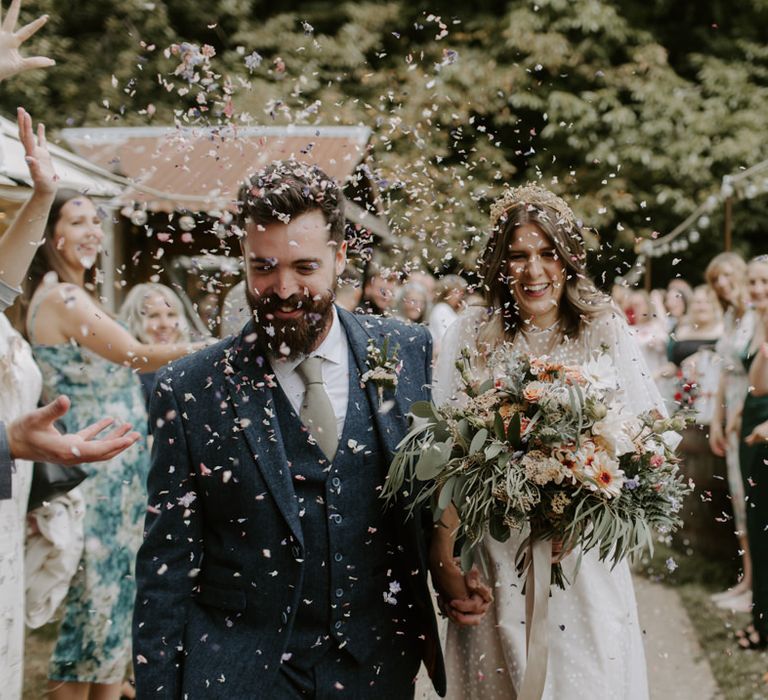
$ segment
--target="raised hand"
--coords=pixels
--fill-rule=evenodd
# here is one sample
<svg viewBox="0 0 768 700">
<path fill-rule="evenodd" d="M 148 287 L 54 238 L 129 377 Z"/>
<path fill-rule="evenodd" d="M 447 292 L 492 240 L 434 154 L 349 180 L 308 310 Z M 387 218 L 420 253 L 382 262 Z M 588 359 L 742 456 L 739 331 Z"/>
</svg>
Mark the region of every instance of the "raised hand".
<svg viewBox="0 0 768 700">
<path fill-rule="evenodd" d="M 31 22 L 18 30 L 14 31 L 20 8 L 20 0 L 12 0 L 6 16 L 0 27 L 0 81 L 24 71 L 39 68 L 44 68 L 56 65 L 54 60 L 44 56 L 28 57 L 23 57 L 20 53 L 19 49 L 22 43 L 38 31 L 48 21 L 48 16 L 44 15 Z"/>
<path fill-rule="evenodd" d="M 140 437 L 139 433 L 131 431 L 132 425 L 126 424 L 117 427 L 104 437 L 96 437 L 115 421 L 111 418 L 104 418 L 76 433 L 63 435 L 54 425 L 55 421 L 64 416 L 70 407 L 70 400 L 65 396 L 59 396 L 56 400 L 45 406 L 20 417 L 7 426 L 7 434 L 11 455 L 15 458 L 58 463 L 65 466 L 109 460 L 135 443 Z"/>
<path fill-rule="evenodd" d="M 55 172 L 52 160 L 48 150 L 44 124 L 38 124 L 36 140 L 35 138 L 31 116 L 20 106 L 17 110 L 17 121 L 20 141 L 25 149 L 25 159 L 36 191 L 42 194 L 56 192 L 58 177 Z"/>
</svg>

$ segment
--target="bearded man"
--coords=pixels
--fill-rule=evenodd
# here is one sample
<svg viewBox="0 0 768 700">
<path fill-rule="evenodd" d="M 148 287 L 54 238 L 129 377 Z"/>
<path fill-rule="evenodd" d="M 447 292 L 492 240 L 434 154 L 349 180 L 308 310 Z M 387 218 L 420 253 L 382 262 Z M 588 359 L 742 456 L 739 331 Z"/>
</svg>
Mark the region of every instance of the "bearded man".
<svg viewBox="0 0 768 700">
<path fill-rule="evenodd" d="M 406 518 L 405 503 L 385 512 L 379 494 L 394 450 L 406 432 L 409 404 L 429 397 L 432 349 L 430 334 L 421 328 L 371 316 L 355 316 L 333 305 L 336 278 L 345 268 L 343 198 L 337 185 L 318 168 L 290 161 L 274 163 L 241 187 L 239 223 L 251 317 L 239 334 L 171 365 L 159 375 L 151 406 L 154 440 L 145 541 L 138 555 L 134 640 L 134 667 L 139 698 L 412 698 L 413 680 L 423 659 L 439 693 L 445 690 L 443 662 L 427 583 L 424 536 L 419 517 Z M 488 603 L 467 581 L 467 598 L 450 610 L 456 621 L 477 622 Z M 364 376 L 375 368 L 387 374 L 372 349 L 380 349 L 387 338 L 393 379 L 385 388 Z"/>
</svg>

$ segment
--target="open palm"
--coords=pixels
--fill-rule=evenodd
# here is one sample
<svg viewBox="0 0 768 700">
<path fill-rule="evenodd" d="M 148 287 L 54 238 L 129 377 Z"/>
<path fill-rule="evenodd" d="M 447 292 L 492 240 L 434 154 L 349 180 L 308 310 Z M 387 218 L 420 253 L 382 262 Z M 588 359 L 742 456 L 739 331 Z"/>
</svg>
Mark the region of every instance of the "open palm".
<svg viewBox="0 0 768 700">
<path fill-rule="evenodd" d="M 11 4 L 5 17 L 0 26 L 0 81 L 19 73 L 33 69 L 53 66 L 56 62 L 49 58 L 41 56 L 29 57 L 23 57 L 19 50 L 23 42 L 37 32 L 48 20 L 48 15 L 43 15 L 16 31 L 14 29 L 18 18 L 20 7 L 20 0 L 12 0 Z"/>
</svg>

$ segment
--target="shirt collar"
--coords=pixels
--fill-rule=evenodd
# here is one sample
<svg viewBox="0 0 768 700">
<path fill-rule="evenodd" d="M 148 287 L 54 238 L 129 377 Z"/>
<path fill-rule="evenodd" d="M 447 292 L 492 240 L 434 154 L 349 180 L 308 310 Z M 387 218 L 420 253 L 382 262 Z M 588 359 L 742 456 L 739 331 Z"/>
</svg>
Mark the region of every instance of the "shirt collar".
<svg viewBox="0 0 768 700">
<path fill-rule="evenodd" d="M 335 364 L 341 364 L 343 360 L 343 354 L 346 350 L 344 342 L 343 330 L 335 305 L 332 308 L 332 324 L 326 337 L 320 345 L 308 356 L 317 356 L 322 358 Z M 273 357 L 270 357 L 270 361 L 275 371 L 282 375 L 292 373 L 296 368 L 307 356 L 302 355 L 292 360 L 277 360 Z"/>
</svg>

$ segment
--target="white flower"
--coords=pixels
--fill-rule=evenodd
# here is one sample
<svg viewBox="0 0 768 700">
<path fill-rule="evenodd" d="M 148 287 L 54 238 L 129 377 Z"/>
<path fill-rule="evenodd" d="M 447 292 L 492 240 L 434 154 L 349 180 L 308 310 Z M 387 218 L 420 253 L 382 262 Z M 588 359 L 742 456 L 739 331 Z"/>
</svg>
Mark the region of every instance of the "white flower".
<svg viewBox="0 0 768 700">
<path fill-rule="evenodd" d="M 610 406 L 607 415 L 600 420 L 595 422 L 592 428 L 593 435 L 598 436 L 615 457 L 634 451 L 635 447 L 631 437 L 638 427 L 637 423 L 633 415 L 624 412 L 623 408 L 614 405 Z"/>
<path fill-rule="evenodd" d="M 582 368 L 582 375 L 596 391 L 604 391 L 615 390 L 618 386 L 618 378 L 616 369 L 609 355 L 605 353 L 603 353 L 588 361 Z"/>
</svg>

